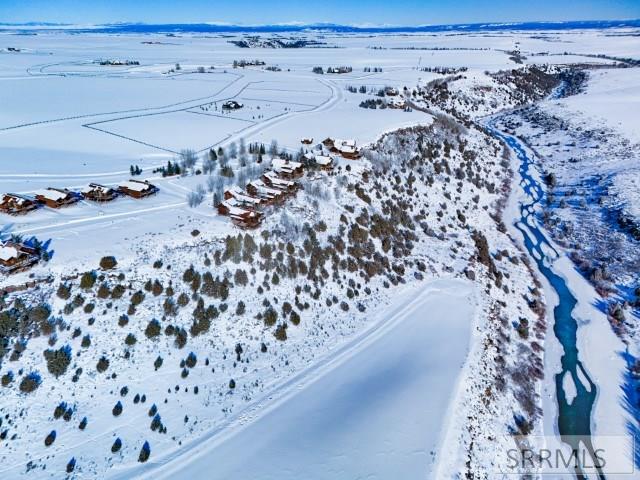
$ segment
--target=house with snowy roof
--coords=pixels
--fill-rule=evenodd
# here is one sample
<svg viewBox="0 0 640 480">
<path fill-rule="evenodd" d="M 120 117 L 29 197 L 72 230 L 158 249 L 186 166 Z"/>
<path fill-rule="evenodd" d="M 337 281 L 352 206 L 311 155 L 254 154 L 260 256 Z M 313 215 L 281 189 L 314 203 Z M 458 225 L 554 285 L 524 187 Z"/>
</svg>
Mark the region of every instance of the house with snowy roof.
<svg viewBox="0 0 640 480">
<path fill-rule="evenodd" d="M 328 137 L 322 142 L 324 146 L 328 148 L 330 152 L 337 153 L 345 158 L 352 159 L 356 159 L 360 157 L 360 153 L 356 145 L 356 141 L 353 139 L 340 139 L 332 137 Z"/>
<path fill-rule="evenodd" d="M 280 158 L 274 158 L 271 164 L 272 170 L 282 177 L 282 178 L 289 179 L 297 178 L 303 174 L 303 168 L 302 163 Z"/>
<path fill-rule="evenodd" d="M 25 214 L 38 208 L 38 204 L 35 199 L 21 194 L 5 193 L 0 202 L 0 211 L 7 214 L 16 215 Z"/>
<path fill-rule="evenodd" d="M 330 156 L 321 155 L 317 155 L 313 158 L 316 164 L 320 169 L 328 171 L 333 169 L 334 163 L 334 159 Z"/>
<path fill-rule="evenodd" d="M 218 213 L 222 215 L 229 216 L 234 224 L 242 228 L 255 228 L 261 223 L 262 215 L 260 212 L 244 209 L 235 198 L 230 198 L 221 202 L 217 206 Z"/>
<path fill-rule="evenodd" d="M 33 193 L 36 201 L 51 208 L 59 208 L 72 205 L 79 201 L 80 198 L 78 194 L 67 189 L 61 189 L 51 187 L 39 190 Z"/>
<path fill-rule="evenodd" d="M 249 195 L 237 186 L 234 186 L 224 192 L 224 199 L 227 200 L 234 199 L 243 208 L 250 210 L 254 210 L 258 209 L 264 205 L 265 201 L 262 199 Z"/>
<path fill-rule="evenodd" d="M 95 183 L 91 183 L 80 191 L 85 199 L 97 202 L 105 202 L 113 200 L 118 196 L 118 191 L 114 188 Z"/>
<path fill-rule="evenodd" d="M 293 181 L 289 180 L 285 178 L 281 178 L 275 171 L 266 171 L 261 178 L 265 185 L 271 188 L 287 193 L 291 194 L 296 192 L 297 188 L 297 184 Z"/>
<path fill-rule="evenodd" d="M 36 264 L 39 260 L 39 256 L 36 250 L 24 244 L 9 241 L 2 244 L 0 244 L 0 272 L 6 274 L 13 273 L 24 270 Z"/>
<path fill-rule="evenodd" d="M 123 194 L 137 199 L 144 198 L 148 196 L 152 195 L 158 192 L 159 188 L 147 181 L 144 181 L 132 179 L 119 185 L 119 191 Z"/>
<path fill-rule="evenodd" d="M 269 187 L 261 180 L 255 180 L 250 182 L 249 182 L 246 188 L 247 192 L 251 195 L 259 198 L 265 201 L 266 204 L 280 203 L 280 202 L 284 201 L 285 193 L 279 190 Z"/>
</svg>

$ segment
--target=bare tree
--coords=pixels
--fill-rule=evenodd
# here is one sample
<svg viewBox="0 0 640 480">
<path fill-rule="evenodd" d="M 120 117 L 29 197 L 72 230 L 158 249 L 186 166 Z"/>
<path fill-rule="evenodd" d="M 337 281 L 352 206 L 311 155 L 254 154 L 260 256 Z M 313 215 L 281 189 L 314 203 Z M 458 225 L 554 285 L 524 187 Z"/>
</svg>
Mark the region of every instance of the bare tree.
<svg viewBox="0 0 640 480">
<path fill-rule="evenodd" d="M 238 150 L 237 145 L 235 142 L 231 142 L 228 148 L 228 154 L 230 158 L 236 158 L 238 155 Z"/>
<path fill-rule="evenodd" d="M 187 196 L 187 201 L 190 207 L 194 208 L 202 203 L 205 197 L 205 190 L 203 186 L 199 184 L 194 191 L 189 192 Z"/>
<path fill-rule="evenodd" d="M 216 177 L 210 176 L 209 176 L 206 181 L 207 191 L 210 193 L 214 192 L 217 183 L 216 181 Z"/>
<path fill-rule="evenodd" d="M 278 144 L 277 140 L 273 139 L 271 142 L 269 149 L 269 153 L 272 158 L 278 155 Z"/>
<path fill-rule="evenodd" d="M 182 169 L 185 174 L 187 170 L 193 169 L 197 161 L 197 155 L 195 151 L 191 149 L 183 149 L 180 153 L 181 163 Z"/>
</svg>

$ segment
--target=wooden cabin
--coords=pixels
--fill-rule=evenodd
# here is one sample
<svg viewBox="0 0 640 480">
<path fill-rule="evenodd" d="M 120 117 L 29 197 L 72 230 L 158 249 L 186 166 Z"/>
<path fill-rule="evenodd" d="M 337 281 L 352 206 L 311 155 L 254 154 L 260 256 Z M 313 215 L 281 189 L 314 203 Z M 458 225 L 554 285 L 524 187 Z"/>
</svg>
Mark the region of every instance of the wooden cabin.
<svg viewBox="0 0 640 480">
<path fill-rule="evenodd" d="M 246 188 L 248 193 L 253 196 L 262 199 L 266 204 L 270 204 L 279 203 L 283 202 L 286 196 L 284 192 L 271 188 L 266 185 L 260 180 L 254 180 L 248 184 Z"/>
<path fill-rule="evenodd" d="M 38 208 L 38 204 L 36 200 L 30 197 L 24 196 L 19 194 L 7 193 L 3 197 L 0 203 L 0 211 L 7 214 L 16 215 L 25 214 Z"/>
<path fill-rule="evenodd" d="M 119 186 L 119 190 L 122 194 L 138 199 L 144 198 L 154 194 L 160 190 L 156 186 L 146 181 L 136 180 L 132 179 L 128 181 L 123 183 Z"/>
<path fill-rule="evenodd" d="M 328 148 L 330 152 L 337 153 L 341 155 L 342 157 L 350 159 L 356 159 L 360 157 L 360 153 L 356 145 L 356 141 L 352 139 L 340 139 L 329 137 L 322 142 L 324 146 Z"/>
<path fill-rule="evenodd" d="M 281 177 L 285 179 L 293 179 L 302 176 L 303 172 L 303 165 L 299 162 L 291 161 L 279 158 L 274 158 L 271 163 L 272 169 L 275 172 Z"/>
<path fill-rule="evenodd" d="M 251 215 L 247 216 L 238 216 L 231 213 L 229 216 L 233 224 L 239 227 L 244 229 L 251 228 L 257 228 L 261 223 L 261 217 L 256 216 L 256 212 L 251 212 Z"/>
<path fill-rule="evenodd" d="M 67 189 L 60 189 L 49 187 L 49 188 L 36 191 L 34 194 L 35 199 L 40 203 L 52 208 L 59 208 L 72 205 L 78 202 L 80 198 L 78 194 Z"/>
<path fill-rule="evenodd" d="M 261 208 L 265 203 L 262 199 L 248 195 L 247 193 L 243 191 L 237 186 L 234 186 L 224 192 L 224 199 L 227 200 L 231 199 L 235 199 L 238 204 L 243 208 L 250 210 L 257 210 Z"/>
<path fill-rule="evenodd" d="M 328 156 L 319 155 L 315 156 L 314 160 L 317 166 L 322 170 L 329 171 L 333 169 L 334 163 L 333 158 L 329 156 Z"/>
<path fill-rule="evenodd" d="M 335 140 L 333 137 L 327 137 L 326 139 L 322 141 L 322 144 L 329 149 L 333 149 L 334 148 Z"/>
<path fill-rule="evenodd" d="M 240 207 L 239 203 L 233 198 L 223 201 L 217 205 L 218 213 L 222 215 L 229 216 L 234 224 L 242 228 L 254 228 L 260 225 L 262 218 L 262 214 L 258 212 L 244 209 Z"/>
<path fill-rule="evenodd" d="M 92 201 L 99 202 L 106 202 L 114 200 L 118 195 L 118 191 L 113 188 L 95 183 L 91 183 L 81 191 L 84 198 Z"/>
<path fill-rule="evenodd" d="M 274 171 L 268 171 L 263 174 L 261 178 L 266 186 L 274 189 L 279 190 L 288 194 L 294 194 L 297 190 L 297 184 L 293 181 L 282 178 Z"/>
<path fill-rule="evenodd" d="M 40 259 L 36 250 L 26 245 L 10 241 L 0 245 L 0 273 L 9 274 L 24 270 L 36 264 Z"/>
<path fill-rule="evenodd" d="M 337 147 L 337 152 L 343 157 L 349 159 L 356 159 L 360 158 L 360 153 L 356 147 L 355 147 L 344 145 Z"/>
</svg>

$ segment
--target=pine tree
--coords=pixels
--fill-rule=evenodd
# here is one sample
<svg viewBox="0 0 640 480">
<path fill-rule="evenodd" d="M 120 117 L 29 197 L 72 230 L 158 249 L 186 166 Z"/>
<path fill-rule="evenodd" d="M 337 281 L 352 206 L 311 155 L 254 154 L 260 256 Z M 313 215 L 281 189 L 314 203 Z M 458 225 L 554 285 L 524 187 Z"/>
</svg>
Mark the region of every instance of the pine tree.
<svg viewBox="0 0 640 480">
<path fill-rule="evenodd" d="M 138 461 L 142 463 L 147 461 L 150 456 L 150 447 L 149 442 L 145 441 L 142 448 L 140 452 Z"/>
<path fill-rule="evenodd" d="M 112 453 L 116 453 L 120 450 L 122 446 L 122 442 L 120 438 L 116 438 L 111 448 Z"/>
</svg>

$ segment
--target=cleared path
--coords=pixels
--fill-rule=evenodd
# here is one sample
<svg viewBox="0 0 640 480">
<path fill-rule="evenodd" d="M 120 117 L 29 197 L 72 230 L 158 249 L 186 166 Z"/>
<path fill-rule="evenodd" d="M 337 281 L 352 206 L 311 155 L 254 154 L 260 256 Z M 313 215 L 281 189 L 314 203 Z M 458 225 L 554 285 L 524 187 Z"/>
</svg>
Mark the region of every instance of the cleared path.
<svg viewBox="0 0 640 480">
<path fill-rule="evenodd" d="M 339 353 L 312 374 L 315 380 L 290 387 L 293 391 L 274 401 L 268 409 L 257 413 L 258 418 L 245 426 L 224 430 L 168 461 L 159 459 L 155 465 L 146 465 L 144 478 L 199 479 L 256 478 L 280 480 L 425 478 L 428 474 L 441 437 L 468 349 L 470 329 L 474 313 L 473 293 L 469 285 L 459 281 L 444 280 L 435 282 L 399 299 L 388 310 L 382 324 L 346 351 Z"/>
</svg>

